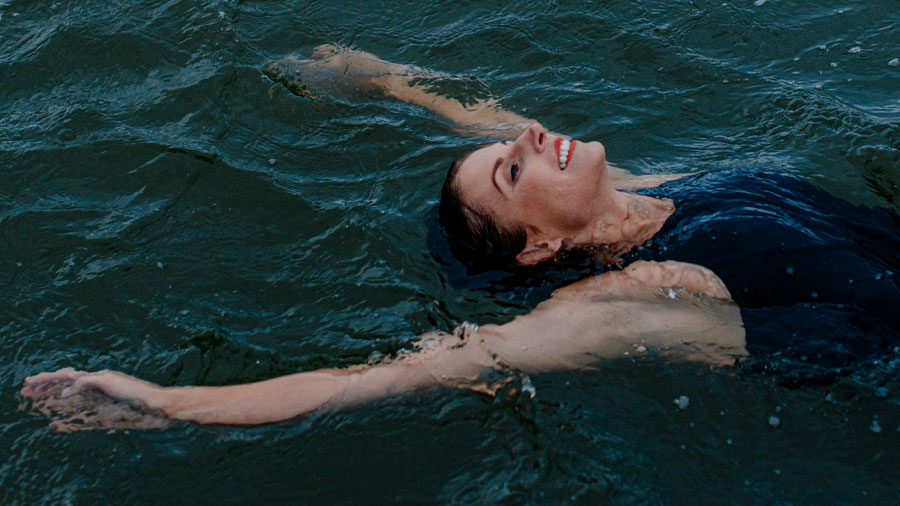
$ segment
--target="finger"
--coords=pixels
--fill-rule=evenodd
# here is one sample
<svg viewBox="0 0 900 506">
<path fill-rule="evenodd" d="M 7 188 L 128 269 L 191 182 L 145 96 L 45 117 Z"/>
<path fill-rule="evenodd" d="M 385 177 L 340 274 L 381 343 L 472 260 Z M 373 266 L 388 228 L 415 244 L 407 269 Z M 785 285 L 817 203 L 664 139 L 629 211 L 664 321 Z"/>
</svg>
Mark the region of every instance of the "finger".
<svg viewBox="0 0 900 506">
<path fill-rule="evenodd" d="M 24 378 L 26 379 L 22 383 L 26 385 L 64 379 L 73 379 L 88 374 L 88 373 L 68 367 L 51 372 L 44 372 Z"/>
</svg>

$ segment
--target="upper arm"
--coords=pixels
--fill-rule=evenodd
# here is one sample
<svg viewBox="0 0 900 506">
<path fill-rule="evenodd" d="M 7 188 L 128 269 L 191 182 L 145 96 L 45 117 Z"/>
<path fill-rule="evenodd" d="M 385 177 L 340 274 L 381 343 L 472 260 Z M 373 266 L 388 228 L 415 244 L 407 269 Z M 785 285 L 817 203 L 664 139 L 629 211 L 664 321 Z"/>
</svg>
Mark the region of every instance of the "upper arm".
<svg viewBox="0 0 900 506">
<path fill-rule="evenodd" d="M 699 266 L 674 262 L 639 262 L 622 271 L 612 271 L 561 289 L 531 312 L 503 325 L 484 328 L 490 335 L 488 347 L 506 364 L 527 372 L 574 369 L 597 364 L 598 360 L 627 356 L 640 346 L 682 360 L 700 361 L 718 365 L 733 364 L 735 357 L 744 354 L 745 337 L 739 309 L 730 299 L 724 285 L 712 272 Z"/>
</svg>

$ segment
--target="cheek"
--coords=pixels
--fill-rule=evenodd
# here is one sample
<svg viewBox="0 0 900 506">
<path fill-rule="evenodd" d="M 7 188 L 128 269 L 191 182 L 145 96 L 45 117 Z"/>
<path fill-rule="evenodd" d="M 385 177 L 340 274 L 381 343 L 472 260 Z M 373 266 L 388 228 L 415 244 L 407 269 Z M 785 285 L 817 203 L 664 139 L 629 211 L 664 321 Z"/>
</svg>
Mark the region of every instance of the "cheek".
<svg viewBox="0 0 900 506">
<path fill-rule="evenodd" d="M 583 185 L 574 185 L 568 184 L 564 181 L 558 181 L 557 184 L 522 188 L 522 195 L 526 208 L 526 213 L 536 217 L 537 221 L 548 223 L 567 230 L 579 229 L 585 226 L 590 219 L 590 200 L 592 193 Z"/>
</svg>

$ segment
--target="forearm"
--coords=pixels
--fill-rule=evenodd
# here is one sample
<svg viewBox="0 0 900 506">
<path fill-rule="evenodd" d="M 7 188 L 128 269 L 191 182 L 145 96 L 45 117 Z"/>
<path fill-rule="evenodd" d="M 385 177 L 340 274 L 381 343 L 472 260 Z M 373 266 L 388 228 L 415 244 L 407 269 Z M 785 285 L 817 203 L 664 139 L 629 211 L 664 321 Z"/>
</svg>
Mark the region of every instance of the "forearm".
<svg viewBox="0 0 900 506">
<path fill-rule="evenodd" d="M 409 392 L 435 384 L 434 378 L 424 369 L 405 362 L 397 361 L 392 363 L 367 368 L 305 372 L 254 383 L 220 387 L 172 387 L 163 389 L 158 406 L 149 407 L 160 409 L 169 418 L 205 424 L 263 424 L 289 419 L 321 409 L 349 407 Z"/>
<path fill-rule="evenodd" d="M 397 99 L 423 107 L 450 120 L 460 126 L 467 127 L 475 133 L 507 138 L 516 136 L 534 121 L 516 113 L 503 109 L 496 100 L 477 101 L 467 106 L 455 99 L 441 96 L 414 82 L 418 76 L 414 74 L 406 75 L 389 75 L 373 78 L 373 82 L 383 88 L 387 94 Z"/>
</svg>

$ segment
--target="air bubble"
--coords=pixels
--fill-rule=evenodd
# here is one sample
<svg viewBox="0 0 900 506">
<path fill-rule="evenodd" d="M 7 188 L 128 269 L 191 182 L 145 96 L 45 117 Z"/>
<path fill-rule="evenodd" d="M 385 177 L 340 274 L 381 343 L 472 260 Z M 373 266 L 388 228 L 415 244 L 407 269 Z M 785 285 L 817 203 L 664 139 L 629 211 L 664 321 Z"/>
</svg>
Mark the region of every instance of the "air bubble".
<svg viewBox="0 0 900 506">
<path fill-rule="evenodd" d="M 793 276 L 795 271 L 794 271 L 793 267 L 789 266 L 787 267 L 786 267 L 785 271 L 788 276 Z"/>
<path fill-rule="evenodd" d="M 778 427 L 779 426 L 781 422 L 780 418 L 774 415 L 773 415 L 768 418 L 768 422 L 770 426 L 774 427 Z"/>
<path fill-rule="evenodd" d="M 673 400 L 673 403 L 678 406 L 679 409 L 685 409 L 689 406 L 690 402 L 689 398 L 684 395 L 682 395 L 677 398 Z"/>
<path fill-rule="evenodd" d="M 850 48 L 848 52 L 852 54 L 857 54 L 861 52 L 862 50 L 863 49 L 859 46 L 855 46 L 851 48 Z"/>
<path fill-rule="evenodd" d="M 882 429 L 878 420 L 876 416 L 872 421 L 869 427 L 870 430 L 874 433 L 880 433 Z"/>
<path fill-rule="evenodd" d="M 888 391 L 887 387 L 883 386 L 879 387 L 875 390 L 875 395 L 878 397 L 882 398 L 886 398 L 888 395 Z"/>
<path fill-rule="evenodd" d="M 900 59 L 896 58 L 893 58 L 895 59 L 891 59 L 888 63 L 888 66 L 892 67 L 896 67 L 900 66 Z"/>
</svg>

